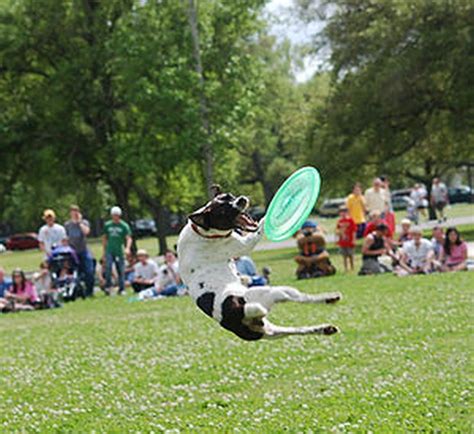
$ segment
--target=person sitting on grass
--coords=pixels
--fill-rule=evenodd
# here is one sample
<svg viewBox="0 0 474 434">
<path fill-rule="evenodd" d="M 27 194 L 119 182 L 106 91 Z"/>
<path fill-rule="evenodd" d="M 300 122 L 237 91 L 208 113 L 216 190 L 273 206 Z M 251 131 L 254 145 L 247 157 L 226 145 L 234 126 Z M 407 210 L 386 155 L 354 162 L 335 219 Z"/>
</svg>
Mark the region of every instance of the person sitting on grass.
<svg viewBox="0 0 474 434">
<path fill-rule="evenodd" d="M 234 258 L 234 263 L 238 274 L 243 284 L 248 287 L 257 286 L 264 286 L 269 284 L 269 278 L 270 271 L 268 267 L 264 267 L 262 275 L 258 275 L 257 268 L 253 260 L 248 256 L 241 256 Z"/>
<path fill-rule="evenodd" d="M 135 252 L 131 249 L 131 251 L 129 255 L 127 255 L 125 262 L 125 272 L 124 270 L 125 278 L 125 286 L 128 287 L 132 286 L 132 284 L 134 280 L 135 275 L 134 266 L 138 263 L 138 259 Z"/>
<path fill-rule="evenodd" d="M 423 238 L 421 229 L 413 228 L 411 232 L 412 239 L 403 244 L 401 258 L 399 263 L 400 267 L 396 272 L 399 276 L 410 274 L 427 274 L 433 271 L 433 264 L 434 254 L 431 242 L 427 239 Z"/>
<path fill-rule="evenodd" d="M 389 232 L 389 228 L 386 224 L 382 223 L 376 226 L 374 231 L 373 231 L 366 236 L 362 248 L 362 266 L 359 275 L 371 275 L 384 273 L 390 271 L 385 265 L 379 262 L 379 258 L 384 255 L 391 249 L 386 239 Z"/>
<path fill-rule="evenodd" d="M 401 232 L 399 236 L 397 241 L 399 246 L 403 246 L 404 243 L 411 240 L 412 239 L 411 228 L 412 223 L 410 219 L 404 218 L 401 222 Z"/>
<path fill-rule="evenodd" d="M 387 226 L 386 238 L 388 239 L 392 239 L 393 238 L 393 234 L 389 227 L 388 227 L 387 223 L 382 217 L 381 213 L 378 211 L 372 211 L 370 214 L 370 219 L 366 226 L 364 233 L 364 238 L 365 238 L 371 233 L 375 230 L 378 225 L 383 225 Z"/>
<path fill-rule="evenodd" d="M 153 260 L 149 258 L 148 252 L 144 249 L 139 249 L 137 252 L 137 256 L 138 262 L 133 266 L 134 272 L 134 277 L 132 283 L 132 287 L 136 293 L 138 293 L 144 290 L 154 286 L 159 274 L 159 270 L 157 264 Z"/>
<path fill-rule="evenodd" d="M 165 253 L 165 264 L 160 267 L 159 272 L 159 276 L 155 284 L 155 286 L 141 291 L 136 298 L 132 298 L 131 300 L 137 300 L 141 301 L 164 298 L 168 296 L 183 295 L 185 294 L 185 287 L 179 275 L 179 264 L 176 255 L 173 251 L 169 250 Z"/>
<path fill-rule="evenodd" d="M 441 253 L 442 271 L 446 272 L 463 271 L 467 270 L 467 264 L 468 250 L 467 245 L 461 238 L 459 231 L 454 226 L 447 229 L 445 238 L 445 242 Z"/>
<path fill-rule="evenodd" d="M 179 272 L 179 263 L 176 255 L 173 251 L 169 250 L 165 254 L 165 263 L 160 267 L 159 274 L 158 285 L 157 290 L 159 295 L 164 296 L 171 296 L 178 295 L 178 293 L 184 286 L 181 279 Z"/>
<path fill-rule="evenodd" d="M 26 279 L 25 273 L 21 269 L 17 268 L 12 272 L 12 287 L 6 294 L 5 298 L 9 301 L 9 310 L 14 311 L 20 311 L 33 310 L 35 306 L 38 302 L 38 298 L 36 290 L 33 284 Z"/>
<path fill-rule="evenodd" d="M 36 289 L 41 308 L 49 308 L 60 307 L 60 304 L 58 300 L 58 291 L 53 288 L 53 284 L 49 270 L 49 266 L 47 261 L 40 262 L 40 270 L 33 274 L 32 281 Z"/>
<path fill-rule="evenodd" d="M 3 298 L 6 292 L 9 291 L 12 285 L 12 281 L 11 280 L 6 278 L 5 274 L 5 270 L 1 267 L 0 268 L 0 298 Z"/>
<path fill-rule="evenodd" d="M 8 305 L 8 301 L 5 297 L 6 294 L 10 289 L 12 285 L 12 281 L 11 280 L 6 278 L 5 275 L 5 271 L 1 266 L 0 268 L 0 311 L 4 311 L 2 310 Z"/>
<path fill-rule="evenodd" d="M 295 261 L 298 265 L 296 273 L 298 279 L 314 278 L 332 275 L 336 273 L 336 269 L 331 263 L 329 259 L 329 254 L 325 248 L 326 242 L 324 237 L 313 222 L 308 221 L 303 224 L 302 228 L 296 235 L 299 251 L 299 255 L 295 256 Z"/>
<path fill-rule="evenodd" d="M 339 209 L 339 215 L 340 217 L 336 225 L 337 244 L 343 257 L 344 267 L 346 273 L 350 268 L 351 272 L 354 268 L 354 258 L 355 240 L 357 229 L 357 225 L 351 217 L 346 206 L 341 206 Z"/>
</svg>

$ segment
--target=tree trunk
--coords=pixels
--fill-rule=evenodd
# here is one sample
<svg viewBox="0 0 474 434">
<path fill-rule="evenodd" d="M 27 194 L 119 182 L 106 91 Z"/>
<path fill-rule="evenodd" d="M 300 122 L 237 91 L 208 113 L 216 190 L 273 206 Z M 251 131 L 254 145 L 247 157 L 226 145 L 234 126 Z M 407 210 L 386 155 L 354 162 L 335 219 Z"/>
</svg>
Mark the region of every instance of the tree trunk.
<svg viewBox="0 0 474 434">
<path fill-rule="evenodd" d="M 188 13 L 188 18 L 191 30 L 193 46 L 193 55 L 195 63 L 195 70 L 198 75 L 200 88 L 199 90 L 200 100 L 200 112 L 202 128 L 207 136 L 203 145 L 204 161 L 204 171 L 208 196 L 211 200 L 212 196 L 211 187 L 213 183 L 213 151 L 211 141 L 211 136 L 212 132 L 209 120 L 209 114 L 208 105 L 204 91 L 205 83 L 201 58 L 198 24 L 196 6 L 194 0 L 189 0 Z"/>
<path fill-rule="evenodd" d="M 122 218 L 130 224 L 132 216 L 131 209 L 129 200 L 130 192 L 130 187 L 122 182 L 118 181 L 111 181 L 109 183 L 118 205 L 122 210 Z"/>
<path fill-rule="evenodd" d="M 167 240 L 166 236 L 167 236 L 166 214 L 166 210 L 162 205 L 157 203 L 154 207 L 154 219 L 156 226 L 157 230 L 157 234 L 159 253 L 161 255 L 165 254 L 166 250 L 168 249 Z"/>
<path fill-rule="evenodd" d="M 271 184 L 266 181 L 265 174 L 264 165 L 262 161 L 262 157 L 259 151 L 255 151 L 252 156 L 252 160 L 255 172 L 255 177 L 262 185 L 264 194 L 265 204 L 268 205 L 273 197 L 273 190 Z"/>
<path fill-rule="evenodd" d="M 139 186 L 135 184 L 135 190 L 140 200 L 152 213 L 153 217 L 156 227 L 157 231 L 158 247 L 158 253 L 161 255 L 165 253 L 168 247 L 166 238 L 167 234 L 167 228 L 166 211 L 164 206 L 155 198 L 148 194 L 148 192 Z"/>
</svg>

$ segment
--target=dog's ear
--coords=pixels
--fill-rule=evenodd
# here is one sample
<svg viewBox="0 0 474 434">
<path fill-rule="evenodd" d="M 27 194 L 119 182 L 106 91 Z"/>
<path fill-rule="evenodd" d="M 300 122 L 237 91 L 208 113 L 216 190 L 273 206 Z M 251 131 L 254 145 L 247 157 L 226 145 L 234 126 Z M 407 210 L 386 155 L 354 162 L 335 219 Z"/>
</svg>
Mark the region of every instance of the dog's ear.
<svg viewBox="0 0 474 434">
<path fill-rule="evenodd" d="M 213 197 L 215 197 L 222 193 L 222 186 L 221 188 L 220 184 L 213 184 L 210 188 L 211 192 L 213 195 Z"/>
<path fill-rule="evenodd" d="M 202 209 L 200 209 L 196 211 L 188 217 L 193 223 L 200 227 L 201 227 L 206 230 L 209 230 L 209 210 L 200 208 Z"/>
</svg>

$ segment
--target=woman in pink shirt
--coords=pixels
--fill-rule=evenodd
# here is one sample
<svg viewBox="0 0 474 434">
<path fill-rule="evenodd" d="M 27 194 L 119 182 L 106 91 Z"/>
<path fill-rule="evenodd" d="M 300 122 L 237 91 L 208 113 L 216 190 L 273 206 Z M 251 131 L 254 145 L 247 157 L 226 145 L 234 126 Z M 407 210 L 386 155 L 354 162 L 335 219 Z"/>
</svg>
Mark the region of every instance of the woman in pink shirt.
<svg viewBox="0 0 474 434">
<path fill-rule="evenodd" d="M 7 299 L 13 302 L 14 306 L 14 310 L 32 310 L 38 301 L 37 293 L 35 287 L 31 282 L 26 280 L 26 277 L 24 273 L 21 269 L 15 269 L 12 274 L 12 286 L 10 291 L 6 295 Z"/>
<path fill-rule="evenodd" d="M 467 245 L 461 238 L 457 228 L 451 227 L 446 231 L 445 241 L 441 255 L 441 260 L 443 264 L 443 271 L 460 271 L 467 270 L 467 262 L 468 250 Z"/>
</svg>

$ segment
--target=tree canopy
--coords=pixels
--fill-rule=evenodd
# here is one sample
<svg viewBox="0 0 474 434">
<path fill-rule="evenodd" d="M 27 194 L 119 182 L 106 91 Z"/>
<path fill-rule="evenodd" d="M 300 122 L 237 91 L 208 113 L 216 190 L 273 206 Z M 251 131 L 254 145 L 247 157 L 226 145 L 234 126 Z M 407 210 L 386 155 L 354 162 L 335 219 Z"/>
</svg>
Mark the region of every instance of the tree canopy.
<svg viewBox="0 0 474 434">
<path fill-rule="evenodd" d="M 38 226 L 42 207 L 55 207 L 61 214 L 71 202 L 79 202 L 91 220 L 105 216 L 107 207 L 117 203 L 124 209 L 127 219 L 154 217 L 160 230 L 161 249 L 165 249 L 166 217 L 170 212 L 186 213 L 205 200 L 212 181 L 251 196 L 254 204 L 266 205 L 281 182 L 294 168 L 311 163 L 319 168 L 325 177 L 324 194 L 344 194 L 351 183 L 384 172 L 400 183 L 410 179 L 428 183 L 431 177 L 444 174 L 473 159 L 474 4 L 468 0 L 444 0 L 409 2 L 398 0 L 294 0 L 294 10 L 308 28 L 321 28 L 304 50 L 296 50 L 290 41 L 275 34 L 264 12 L 266 0 L 188 0 L 169 2 L 70 0 L 1 0 L 0 9 L 0 231 L 31 230 Z M 318 49 L 330 53 L 329 62 L 306 83 L 296 82 L 293 69 L 303 52 L 318 56 Z"/>
</svg>

